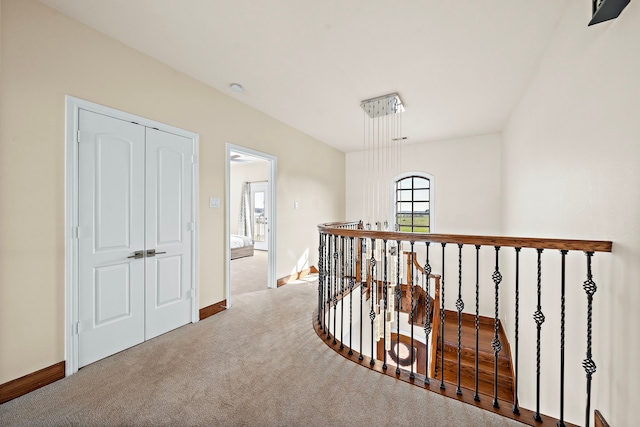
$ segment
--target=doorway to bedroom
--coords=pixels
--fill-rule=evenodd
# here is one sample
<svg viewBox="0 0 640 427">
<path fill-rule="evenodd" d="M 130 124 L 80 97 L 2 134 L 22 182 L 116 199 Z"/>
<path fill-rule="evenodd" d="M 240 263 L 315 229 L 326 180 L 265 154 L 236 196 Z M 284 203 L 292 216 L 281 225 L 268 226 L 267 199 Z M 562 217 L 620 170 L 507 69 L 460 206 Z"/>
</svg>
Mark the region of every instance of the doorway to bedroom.
<svg viewBox="0 0 640 427">
<path fill-rule="evenodd" d="M 226 228 L 227 256 L 227 307 L 231 306 L 231 300 L 236 296 L 275 287 L 275 191 L 275 178 L 276 158 L 267 154 L 243 147 L 227 144 Z"/>
</svg>

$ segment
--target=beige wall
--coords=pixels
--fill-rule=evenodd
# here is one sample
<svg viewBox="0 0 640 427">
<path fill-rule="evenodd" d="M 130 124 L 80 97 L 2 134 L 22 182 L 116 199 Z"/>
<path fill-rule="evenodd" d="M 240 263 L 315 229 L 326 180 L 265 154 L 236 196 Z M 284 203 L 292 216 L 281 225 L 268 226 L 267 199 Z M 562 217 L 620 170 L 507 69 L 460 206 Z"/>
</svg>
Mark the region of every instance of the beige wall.
<svg viewBox="0 0 640 427">
<path fill-rule="evenodd" d="M 310 264 L 317 264 L 317 223 L 344 219 L 344 154 L 83 25 L 34 0 L 1 0 L 1 19 L 0 181 L 0 384 L 64 360 L 64 249 L 64 153 L 64 98 L 67 94 L 198 133 L 200 138 L 200 307 L 224 300 L 224 209 L 209 209 L 208 197 L 224 197 L 225 163 L 225 141 L 271 154 L 278 157 L 278 254 L 276 277 L 283 277 L 296 269 L 300 259 L 308 254 Z M 300 209 L 293 211 L 294 200 L 300 201 Z"/>
<path fill-rule="evenodd" d="M 502 167 L 502 222 L 504 234 L 611 240 L 614 245 L 612 254 L 596 254 L 594 258 L 594 278 L 598 286 L 594 299 L 594 357 L 598 371 L 594 374 L 592 409 L 600 409 L 611 425 L 620 426 L 638 425 L 636 406 L 639 397 L 640 367 L 636 358 L 640 351 L 640 285 L 640 190 L 640 56 L 637 51 L 640 38 L 640 2 L 631 2 L 617 20 L 588 27 L 588 6 L 582 0 L 571 0 L 549 44 L 549 48 L 532 83 L 514 112 L 503 134 Z M 581 363 L 586 351 L 586 296 L 581 284 L 585 279 L 585 255 L 569 254 L 570 274 L 567 283 L 567 318 L 571 327 L 567 332 L 567 420 L 583 426 L 586 378 Z M 557 251 L 548 251 L 543 260 L 543 311 L 547 319 L 543 325 L 542 370 L 545 379 L 542 397 L 542 409 L 557 411 L 559 399 L 558 369 L 549 364 L 559 358 L 559 256 Z M 529 345 L 521 349 L 524 385 L 535 384 L 535 346 Z M 530 279 L 529 286 L 524 286 L 522 298 L 535 299 L 535 269 L 531 265 L 521 273 Z M 535 336 L 535 328 L 531 321 L 532 309 L 520 312 L 529 326 L 521 333 Z M 522 395 L 522 404 L 534 408 L 534 395 Z M 513 314 L 509 314 L 507 323 L 513 337 Z M 505 281 L 504 291 L 509 293 L 509 282 Z"/>
<path fill-rule="evenodd" d="M 435 207 L 435 225 L 432 232 L 447 234 L 497 234 L 500 229 L 500 150 L 501 138 L 500 133 L 459 139 L 402 145 L 400 172 L 421 171 L 434 175 Z M 347 153 L 347 202 L 346 211 L 348 219 L 361 219 L 363 212 L 362 206 L 363 202 L 362 194 L 366 175 L 366 159 L 363 152 Z M 380 180 L 390 182 L 397 171 L 392 171 Z"/>
</svg>

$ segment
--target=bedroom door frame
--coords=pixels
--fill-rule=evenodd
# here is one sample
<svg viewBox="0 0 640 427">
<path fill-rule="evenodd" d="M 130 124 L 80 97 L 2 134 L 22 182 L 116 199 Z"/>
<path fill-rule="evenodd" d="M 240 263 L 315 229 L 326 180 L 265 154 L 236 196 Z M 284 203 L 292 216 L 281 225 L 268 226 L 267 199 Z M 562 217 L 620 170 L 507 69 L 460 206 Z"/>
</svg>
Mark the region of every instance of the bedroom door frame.
<svg viewBox="0 0 640 427">
<path fill-rule="evenodd" d="M 231 152 L 241 153 L 267 161 L 269 166 L 268 175 L 269 204 L 266 218 L 270 218 L 268 226 L 269 230 L 268 249 L 268 261 L 267 288 L 277 288 L 276 273 L 277 210 L 276 195 L 277 181 L 277 157 L 269 154 L 241 146 L 226 142 L 226 155 L 225 170 L 226 174 L 225 191 L 225 272 L 226 294 L 226 308 L 232 307 L 231 298 L 231 285 L 230 264 L 231 260 L 230 249 L 230 202 Z"/>
</svg>

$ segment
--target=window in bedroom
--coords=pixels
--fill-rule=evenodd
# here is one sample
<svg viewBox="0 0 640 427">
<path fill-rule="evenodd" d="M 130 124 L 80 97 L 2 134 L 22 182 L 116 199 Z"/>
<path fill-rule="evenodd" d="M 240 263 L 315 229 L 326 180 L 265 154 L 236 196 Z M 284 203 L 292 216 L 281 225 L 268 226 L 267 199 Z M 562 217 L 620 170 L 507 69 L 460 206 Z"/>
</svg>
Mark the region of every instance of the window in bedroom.
<svg viewBox="0 0 640 427">
<path fill-rule="evenodd" d="M 432 227 L 432 191 L 433 177 L 426 173 L 413 172 L 413 173 L 402 175 L 395 180 L 395 193 L 394 197 L 395 211 L 395 221 L 398 231 L 406 232 L 429 233 Z"/>
</svg>

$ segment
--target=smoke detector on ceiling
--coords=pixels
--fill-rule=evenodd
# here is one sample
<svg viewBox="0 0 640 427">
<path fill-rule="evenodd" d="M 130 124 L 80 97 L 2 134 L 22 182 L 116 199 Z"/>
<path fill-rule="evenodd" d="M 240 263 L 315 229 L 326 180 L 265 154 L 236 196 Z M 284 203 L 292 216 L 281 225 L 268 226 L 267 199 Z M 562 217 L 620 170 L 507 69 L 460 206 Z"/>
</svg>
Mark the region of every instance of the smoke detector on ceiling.
<svg viewBox="0 0 640 427">
<path fill-rule="evenodd" d="M 231 83 L 229 86 L 233 92 L 240 93 L 243 91 L 243 88 L 241 84 L 237 83 Z"/>
</svg>

